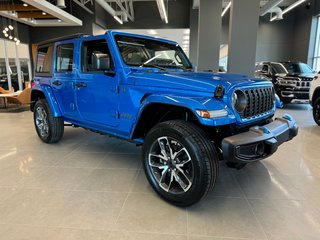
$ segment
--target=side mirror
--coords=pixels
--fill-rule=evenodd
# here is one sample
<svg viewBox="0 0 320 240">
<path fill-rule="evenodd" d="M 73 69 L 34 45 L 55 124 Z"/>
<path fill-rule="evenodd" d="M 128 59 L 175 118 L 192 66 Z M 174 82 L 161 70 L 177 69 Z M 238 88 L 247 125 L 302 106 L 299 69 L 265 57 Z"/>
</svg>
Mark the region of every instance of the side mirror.
<svg viewBox="0 0 320 240">
<path fill-rule="evenodd" d="M 109 71 L 111 67 L 111 63 L 110 58 L 108 54 L 97 54 L 96 57 L 97 55 L 96 62 L 96 69 L 99 71 Z"/>
</svg>

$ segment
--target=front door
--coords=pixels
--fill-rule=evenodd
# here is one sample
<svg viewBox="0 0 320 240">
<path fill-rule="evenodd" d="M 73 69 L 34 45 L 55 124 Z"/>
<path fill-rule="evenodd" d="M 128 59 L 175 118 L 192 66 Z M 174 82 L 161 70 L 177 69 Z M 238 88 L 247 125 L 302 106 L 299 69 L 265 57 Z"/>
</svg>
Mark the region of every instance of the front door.
<svg viewBox="0 0 320 240">
<path fill-rule="evenodd" d="M 80 71 L 76 81 L 76 99 L 79 115 L 82 121 L 100 127 L 117 126 L 119 122 L 118 106 L 119 100 L 118 88 L 119 80 L 117 76 L 113 71 L 114 67 L 111 54 L 110 53 L 106 39 L 100 37 L 99 39 L 93 39 L 81 42 L 81 53 L 81 71 Z"/>
</svg>

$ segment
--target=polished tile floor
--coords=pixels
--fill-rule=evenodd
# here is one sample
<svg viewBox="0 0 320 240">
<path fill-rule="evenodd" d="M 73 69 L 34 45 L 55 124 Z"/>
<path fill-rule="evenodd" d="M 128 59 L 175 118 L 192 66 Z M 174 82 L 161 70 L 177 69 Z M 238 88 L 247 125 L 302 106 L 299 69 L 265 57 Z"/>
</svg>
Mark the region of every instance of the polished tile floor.
<svg viewBox="0 0 320 240">
<path fill-rule="evenodd" d="M 67 127 L 62 141 L 58 144 L 48 145 L 41 142 L 36 135 L 33 125 L 31 112 L 11 113 L 0 113 L 0 240 L 67 240 L 150 239 L 201 240 L 236 239 L 320 239 L 320 128 L 313 122 L 311 108 L 306 104 L 288 105 L 277 113 L 289 112 L 297 119 L 300 125 L 299 136 L 289 143 L 283 145 L 275 155 L 263 161 L 252 164 L 241 170 L 228 169 L 222 162 L 219 179 L 215 188 L 206 199 L 187 209 L 174 207 L 161 200 L 151 189 L 144 176 L 140 161 L 140 148 L 120 140 L 98 135 L 82 129 Z"/>
</svg>

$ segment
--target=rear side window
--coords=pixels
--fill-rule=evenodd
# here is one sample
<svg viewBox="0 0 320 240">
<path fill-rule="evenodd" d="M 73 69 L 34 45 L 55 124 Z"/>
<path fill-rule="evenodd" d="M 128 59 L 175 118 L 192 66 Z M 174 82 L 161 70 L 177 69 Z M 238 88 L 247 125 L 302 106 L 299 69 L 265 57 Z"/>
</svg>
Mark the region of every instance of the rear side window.
<svg viewBox="0 0 320 240">
<path fill-rule="evenodd" d="M 53 46 L 47 46 L 43 47 L 39 47 L 37 51 L 37 58 L 36 69 L 36 73 L 51 73 L 52 69 L 52 60 Z"/>
<path fill-rule="evenodd" d="M 69 43 L 65 44 L 62 44 L 57 46 L 56 51 L 56 72 L 72 72 L 73 66 L 74 48 L 74 47 L 73 43 Z"/>
</svg>

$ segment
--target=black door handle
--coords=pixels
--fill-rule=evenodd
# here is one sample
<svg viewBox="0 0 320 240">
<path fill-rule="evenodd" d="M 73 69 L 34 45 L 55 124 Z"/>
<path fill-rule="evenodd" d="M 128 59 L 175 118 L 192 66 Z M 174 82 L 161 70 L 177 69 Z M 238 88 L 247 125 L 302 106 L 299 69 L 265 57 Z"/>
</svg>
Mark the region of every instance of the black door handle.
<svg viewBox="0 0 320 240">
<path fill-rule="evenodd" d="M 62 82 L 57 80 L 57 81 L 52 82 L 52 84 L 57 86 L 62 85 Z"/>
<path fill-rule="evenodd" d="M 75 84 L 77 85 L 75 86 L 80 87 L 87 87 L 87 84 L 83 82 L 80 82 Z"/>
</svg>

